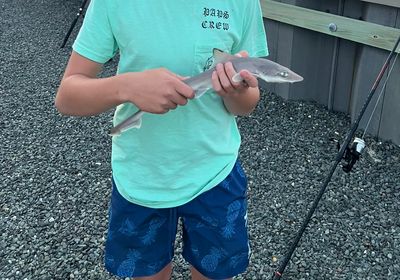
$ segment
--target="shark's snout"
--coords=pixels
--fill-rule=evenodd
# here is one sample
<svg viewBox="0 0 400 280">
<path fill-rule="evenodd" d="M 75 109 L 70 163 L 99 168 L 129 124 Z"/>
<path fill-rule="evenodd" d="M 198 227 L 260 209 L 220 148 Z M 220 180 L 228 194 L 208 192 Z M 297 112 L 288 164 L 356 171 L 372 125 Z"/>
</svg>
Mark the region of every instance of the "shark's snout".
<svg viewBox="0 0 400 280">
<path fill-rule="evenodd" d="M 292 75 L 292 77 L 290 79 L 290 83 L 293 83 L 303 81 L 304 79 L 303 77 L 293 72 Z"/>
</svg>

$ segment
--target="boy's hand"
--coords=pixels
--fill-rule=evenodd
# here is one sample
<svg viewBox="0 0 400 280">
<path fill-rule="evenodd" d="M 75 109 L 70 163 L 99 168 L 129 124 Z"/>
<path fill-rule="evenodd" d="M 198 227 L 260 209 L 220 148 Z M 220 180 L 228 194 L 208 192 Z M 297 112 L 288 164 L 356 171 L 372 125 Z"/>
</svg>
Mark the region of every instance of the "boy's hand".
<svg viewBox="0 0 400 280">
<path fill-rule="evenodd" d="M 160 114 L 165 113 L 172 109 L 174 109 L 179 105 L 186 105 L 189 99 L 194 98 L 194 92 L 191 87 L 182 82 L 184 78 L 171 72 L 163 68 L 158 69 L 154 69 L 136 73 L 126 73 L 119 75 L 120 83 L 119 92 L 126 102 L 132 102 L 140 109 L 146 112 Z"/>
<path fill-rule="evenodd" d="M 243 82 L 236 83 L 232 79 L 235 74 L 237 74 L 231 62 L 228 62 L 224 64 L 217 64 L 215 70 L 212 75 L 212 82 L 214 90 L 222 97 L 226 97 L 233 94 L 239 94 L 245 92 L 249 88 L 258 88 L 258 80 L 249 72 L 245 70 L 240 71 L 239 75 L 243 78 Z M 242 57 L 248 57 L 248 53 L 245 51 L 241 51 L 236 55 Z"/>
<path fill-rule="evenodd" d="M 247 115 L 252 112 L 260 99 L 260 95 L 257 78 L 252 75 L 249 71 L 243 70 L 239 73 L 244 82 L 237 83 L 232 80 L 233 76 L 237 74 L 231 62 L 217 65 L 215 70 L 212 75 L 212 82 L 214 90 L 222 97 L 226 109 L 233 115 Z M 239 56 L 248 57 L 248 53 L 246 51 L 242 51 L 237 54 Z"/>
</svg>

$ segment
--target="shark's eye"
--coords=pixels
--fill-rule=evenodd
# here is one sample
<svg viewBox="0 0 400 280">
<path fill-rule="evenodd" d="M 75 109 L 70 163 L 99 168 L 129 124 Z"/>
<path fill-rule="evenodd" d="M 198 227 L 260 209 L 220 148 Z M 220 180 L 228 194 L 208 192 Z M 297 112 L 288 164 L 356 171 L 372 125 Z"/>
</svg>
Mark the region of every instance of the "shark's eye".
<svg viewBox="0 0 400 280">
<path fill-rule="evenodd" d="M 288 72 L 284 71 L 283 71 L 278 74 L 282 77 L 288 77 L 289 76 Z"/>
</svg>

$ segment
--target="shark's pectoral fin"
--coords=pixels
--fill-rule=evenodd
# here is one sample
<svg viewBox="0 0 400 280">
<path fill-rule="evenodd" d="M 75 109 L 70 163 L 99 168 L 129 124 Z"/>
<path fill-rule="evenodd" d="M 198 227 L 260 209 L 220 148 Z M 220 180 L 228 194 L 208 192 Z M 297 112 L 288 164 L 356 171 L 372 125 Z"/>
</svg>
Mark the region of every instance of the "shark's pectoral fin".
<svg viewBox="0 0 400 280">
<path fill-rule="evenodd" d="M 119 136 L 121 133 L 121 131 L 117 131 L 113 129 L 112 128 L 108 134 L 110 136 Z"/>
<path fill-rule="evenodd" d="M 232 81 L 236 83 L 239 83 L 244 81 L 244 80 L 239 73 L 237 73 L 232 77 Z"/>
<path fill-rule="evenodd" d="M 126 130 L 131 128 L 135 128 L 139 129 L 141 127 L 142 123 L 142 119 L 141 117 L 139 118 L 128 127 L 124 130 Z"/>
<path fill-rule="evenodd" d="M 142 123 L 142 119 L 140 115 L 139 117 L 134 119 L 133 121 L 129 118 L 127 119 L 123 122 L 116 126 L 112 128 L 109 134 L 111 136 L 117 136 L 121 134 L 123 132 L 132 128 L 136 128 L 138 129 L 140 128 Z"/>
</svg>

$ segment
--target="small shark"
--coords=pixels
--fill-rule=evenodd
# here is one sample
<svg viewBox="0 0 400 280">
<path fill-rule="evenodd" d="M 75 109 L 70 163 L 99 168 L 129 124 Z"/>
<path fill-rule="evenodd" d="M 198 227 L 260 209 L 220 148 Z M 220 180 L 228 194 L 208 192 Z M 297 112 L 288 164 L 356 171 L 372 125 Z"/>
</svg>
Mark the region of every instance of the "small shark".
<svg viewBox="0 0 400 280">
<path fill-rule="evenodd" d="M 254 76 L 268 83 L 292 83 L 302 81 L 304 78 L 289 69 L 277 63 L 264 58 L 244 57 L 235 56 L 224 52 L 218 49 L 213 49 L 214 65 L 209 69 L 202 73 L 182 81 L 194 90 L 195 98 L 200 98 L 204 93 L 213 88 L 211 79 L 215 66 L 219 63 L 231 62 L 234 68 L 238 73 L 232 77 L 232 81 L 237 83 L 243 81 L 239 73 L 242 70 L 247 70 Z M 111 129 L 110 134 L 112 136 L 116 136 L 131 128 L 140 128 L 141 124 L 141 117 L 145 112 L 139 109 L 138 111 Z"/>
</svg>

